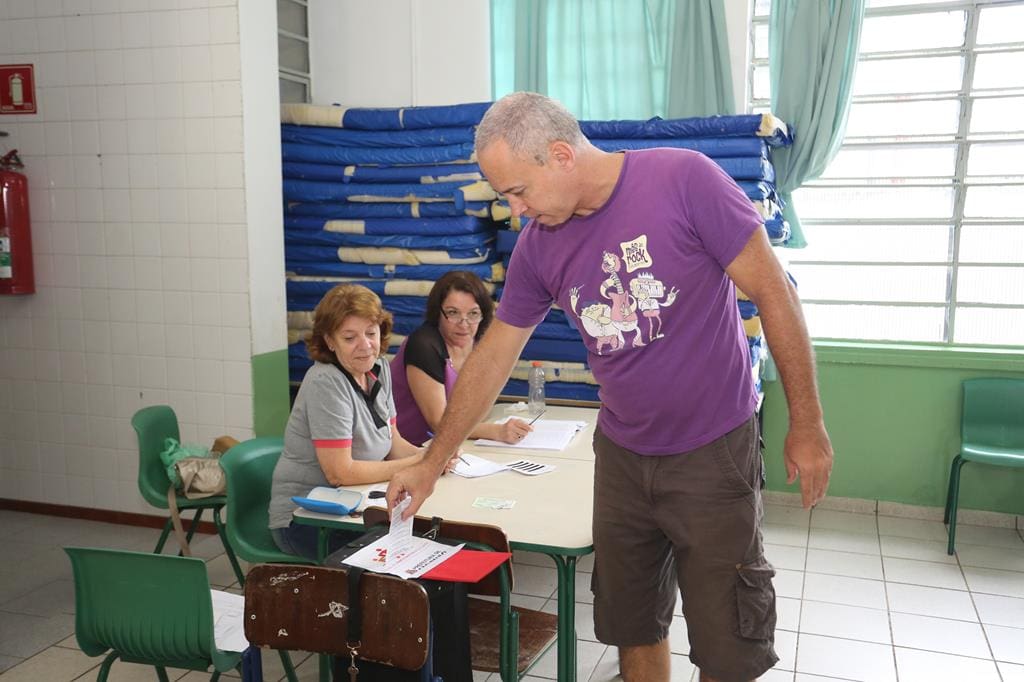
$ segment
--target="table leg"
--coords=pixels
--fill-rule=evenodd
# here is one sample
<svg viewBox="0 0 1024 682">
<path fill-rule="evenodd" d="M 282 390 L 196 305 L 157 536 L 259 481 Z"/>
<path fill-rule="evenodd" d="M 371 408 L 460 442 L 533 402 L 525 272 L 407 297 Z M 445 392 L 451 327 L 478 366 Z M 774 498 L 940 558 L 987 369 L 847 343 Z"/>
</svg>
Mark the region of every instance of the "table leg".
<svg viewBox="0 0 1024 682">
<path fill-rule="evenodd" d="M 575 628 L 575 579 L 576 557 L 551 555 L 556 565 L 558 580 L 558 634 L 557 638 L 558 674 L 558 682 L 575 682 L 577 673 L 577 640 Z"/>
</svg>

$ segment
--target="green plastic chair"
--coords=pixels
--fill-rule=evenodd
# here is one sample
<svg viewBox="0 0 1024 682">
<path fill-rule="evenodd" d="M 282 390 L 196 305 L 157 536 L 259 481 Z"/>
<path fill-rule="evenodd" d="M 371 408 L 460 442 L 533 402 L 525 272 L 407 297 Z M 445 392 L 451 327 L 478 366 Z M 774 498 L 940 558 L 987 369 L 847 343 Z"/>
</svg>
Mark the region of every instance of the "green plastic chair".
<svg viewBox="0 0 1024 682">
<path fill-rule="evenodd" d="M 167 682 L 166 667 L 205 671 L 214 666 L 211 682 L 218 680 L 221 673 L 234 669 L 241 671 L 241 653 L 222 651 L 215 646 L 213 612 L 205 563 L 201 559 L 117 550 L 67 547 L 74 574 L 76 609 L 76 638 L 80 648 L 86 655 L 94 657 L 109 652 L 99 669 L 97 682 L 106 682 L 114 660 L 155 666 L 160 682 Z"/>
<path fill-rule="evenodd" d="M 142 408 L 133 415 L 131 422 L 137 434 L 139 447 L 138 487 L 143 498 L 151 505 L 159 509 L 168 510 L 167 493 L 169 482 L 166 470 L 160 458 L 165 439 L 170 437 L 180 441 L 180 433 L 177 418 L 172 408 L 164 404 Z M 228 502 L 226 496 L 216 496 L 199 499 L 189 499 L 180 494 L 176 496 L 179 512 L 193 509 L 195 513 L 187 533 L 187 541 L 191 542 L 192 538 L 198 527 L 203 513 L 207 509 L 212 510 L 213 520 L 235 574 L 241 578 L 242 574 L 235 555 L 227 538 L 219 510 Z M 161 553 L 172 528 L 172 522 L 169 515 L 153 553 Z"/>
<path fill-rule="evenodd" d="M 989 465 L 1024 468 L 1024 379 L 1000 378 L 982 378 L 963 381 L 963 402 L 961 428 L 961 450 L 952 462 L 944 516 L 944 520 L 949 526 L 947 554 L 952 555 L 954 551 L 961 469 L 966 462 L 976 462 Z"/>
<path fill-rule="evenodd" d="M 220 462 L 227 479 L 227 532 L 228 540 L 238 556 L 248 563 L 286 563 L 295 564 L 312 563 L 303 558 L 280 551 L 273 539 L 268 526 L 268 507 L 270 500 L 273 473 L 283 448 L 282 438 L 262 437 L 243 442 L 233 447 L 221 457 Z M 290 657 L 286 651 L 280 650 L 279 655 L 289 681 L 296 682 L 297 678 Z M 244 576 L 239 575 L 239 582 L 244 585 Z"/>
</svg>

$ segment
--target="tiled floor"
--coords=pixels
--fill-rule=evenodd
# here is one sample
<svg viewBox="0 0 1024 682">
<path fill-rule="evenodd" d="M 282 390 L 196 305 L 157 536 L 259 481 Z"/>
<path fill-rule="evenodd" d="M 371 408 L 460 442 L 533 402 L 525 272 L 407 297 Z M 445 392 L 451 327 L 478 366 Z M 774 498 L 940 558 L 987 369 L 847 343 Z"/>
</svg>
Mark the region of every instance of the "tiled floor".
<svg viewBox="0 0 1024 682">
<path fill-rule="evenodd" d="M 765 524 L 767 555 L 777 568 L 778 618 L 776 646 L 781 662 L 761 682 L 823 682 L 841 680 L 872 682 L 1024 682 L 1024 540 L 1018 530 L 960 524 L 956 557 L 945 555 L 945 530 L 942 523 L 828 510 L 806 511 L 769 504 Z M 69 563 L 60 548 L 65 545 L 104 546 L 149 551 L 155 542 L 156 531 L 75 520 L 0 511 L 0 538 L 6 559 L 0 567 L 0 666 L 2 682 L 94 680 L 100 659 L 88 658 L 77 649 L 73 635 L 74 598 Z M 615 651 L 594 640 L 588 560 L 581 563 L 577 589 L 579 680 L 614 680 L 618 671 Z M 516 555 L 516 603 L 554 612 L 555 569 L 544 556 Z M 196 554 L 208 559 L 211 584 L 231 588 L 235 581 L 216 537 L 206 537 L 195 543 Z M 694 670 L 689 661 L 685 622 L 678 616 L 671 633 L 674 680 L 694 680 Z M 114 682 L 156 679 L 152 669 L 116 662 L 110 679 Z M 530 679 L 552 679 L 556 673 L 553 650 L 533 669 Z M 295 658 L 302 680 L 316 680 L 315 657 Z M 275 656 L 264 656 L 266 680 L 281 679 L 280 667 Z M 208 680 L 204 674 L 172 671 L 171 680 Z"/>
</svg>

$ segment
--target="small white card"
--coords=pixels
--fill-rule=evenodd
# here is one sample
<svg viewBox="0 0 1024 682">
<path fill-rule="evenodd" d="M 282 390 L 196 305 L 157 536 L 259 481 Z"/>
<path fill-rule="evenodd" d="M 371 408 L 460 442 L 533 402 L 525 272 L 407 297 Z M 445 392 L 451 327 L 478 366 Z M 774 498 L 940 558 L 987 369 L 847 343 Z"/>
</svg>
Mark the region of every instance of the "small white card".
<svg viewBox="0 0 1024 682">
<path fill-rule="evenodd" d="M 397 561 L 402 556 L 407 554 L 413 542 L 413 524 L 415 519 L 411 516 L 403 521 L 402 514 L 411 505 L 412 497 L 406 497 L 395 505 L 391 511 L 389 532 L 384 536 L 386 553 L 385 562 L 385 567 L 390 569 L 393 562 Z"/>
</svg>

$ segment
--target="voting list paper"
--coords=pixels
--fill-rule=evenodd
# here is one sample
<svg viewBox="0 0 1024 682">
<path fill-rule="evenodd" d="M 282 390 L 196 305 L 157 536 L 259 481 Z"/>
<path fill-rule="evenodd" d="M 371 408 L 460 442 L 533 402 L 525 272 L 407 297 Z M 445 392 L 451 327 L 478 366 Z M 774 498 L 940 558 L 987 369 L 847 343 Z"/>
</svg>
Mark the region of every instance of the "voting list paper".
<svg viewBox="0 0 1024 682">
<path fill-rule="evenodd" d="M 347 558 L 344 563 L 376 572 L 392 574 L 404 578 L 417 578 L 458 552 L 464 545 L 450 546 L 412 535 L 413 518 L 402 520 L 401 515 L 411 502 L 411 498 L 407 497 L 394 508 L 391 517 L 392 521 L 389 533 Z"/>
<path fill-rule="evenodd" d="M 541 450 L 564 450 L 578 431 L 586 427 L 586 422 L 570 420 L 556 420 L 540 419 L 532 424 L 533 430 L 527 436 L 517 443 L 513 444 L 486 439 L 477 439 L 474 445 Z M 508 416 L 494 423 L 503 423 L 512 417 Z"/>
</svg>

